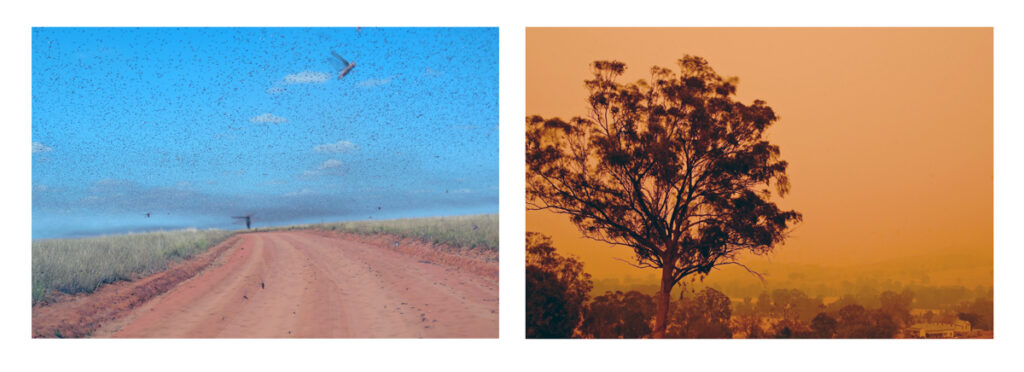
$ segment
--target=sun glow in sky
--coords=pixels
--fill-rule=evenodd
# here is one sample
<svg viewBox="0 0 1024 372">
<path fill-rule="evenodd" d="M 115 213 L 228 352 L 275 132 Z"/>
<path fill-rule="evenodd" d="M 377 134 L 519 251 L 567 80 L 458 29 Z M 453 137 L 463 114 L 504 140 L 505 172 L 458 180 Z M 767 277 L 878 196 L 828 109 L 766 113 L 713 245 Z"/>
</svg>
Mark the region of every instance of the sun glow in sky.
<svg viewBox="0 0 1024 372">
<path fill-rule="evenodd" d="M 32 136 L 33 238 L 76 236 L 189 227 L 239 228 L 229 216 L 253 214 L 256 225 L 498 212 L 498 34 L 496 29 L 372 28 L 207 28 L 203 29 L 35 28 L 32 35 Z M 332 50 L 356 65 L 344 79 L 336 78 L 344 65 L 330 54 Z"/>
</svg>

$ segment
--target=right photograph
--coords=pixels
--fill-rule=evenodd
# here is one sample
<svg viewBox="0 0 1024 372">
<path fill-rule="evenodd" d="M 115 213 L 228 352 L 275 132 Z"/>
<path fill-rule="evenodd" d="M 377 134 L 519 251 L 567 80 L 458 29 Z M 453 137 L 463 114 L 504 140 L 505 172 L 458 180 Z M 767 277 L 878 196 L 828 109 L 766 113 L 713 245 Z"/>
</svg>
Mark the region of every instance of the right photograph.
<svg viewBox="0 0 1024 372">
<path fill-rule="evenodd" d="M 526 28 L 526 261 L 526 338 L 994 338 L 993 215 L 993 28 Z"/>
</svg>

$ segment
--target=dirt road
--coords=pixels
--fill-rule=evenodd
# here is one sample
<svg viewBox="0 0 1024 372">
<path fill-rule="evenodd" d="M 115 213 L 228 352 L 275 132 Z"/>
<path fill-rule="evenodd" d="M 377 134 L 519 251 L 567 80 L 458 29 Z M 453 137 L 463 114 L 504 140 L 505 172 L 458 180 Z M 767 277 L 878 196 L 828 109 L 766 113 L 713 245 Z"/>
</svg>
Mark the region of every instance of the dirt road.
<svg viewBox="0 0 1024 372">
<path fill-rule="evenodd" d="M 439 264 L 384 246 L 308 231 L 246 233 L 219 257 L 212 267 L 133 310 L 130 314 L 102 327 L 95 337 L 224 337 L 231 338 L 304 337 L 321 338 L 344 337 L 374 338 L 383 337 L 498 337 L 498 289 L 496 276 L 474 274 L 452 266 Z"/>
</svg>

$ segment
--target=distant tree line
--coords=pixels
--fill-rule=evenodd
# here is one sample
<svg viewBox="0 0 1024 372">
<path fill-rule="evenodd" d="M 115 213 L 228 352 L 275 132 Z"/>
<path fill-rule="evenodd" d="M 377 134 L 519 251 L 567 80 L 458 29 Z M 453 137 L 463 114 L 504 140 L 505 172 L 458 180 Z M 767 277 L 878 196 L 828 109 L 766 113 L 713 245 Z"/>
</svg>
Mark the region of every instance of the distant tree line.
<svg viewBox="0 0 1024 372">
<path fill-rule="evenodd" d="M 684 288 L 679 297 L 671 302 L 665 338 L 891 338 L 899 336 L 901 331 L 917 323 L 951 323 L 957 320 L 967 320 L 973 329 L 993 330 L 993 302 L 990 296 L 962 302 L 944 310 L 913 315 L 916 294 L 906 287 L 900 292 L 888 290 L 877 295 L 868 307 L 858 302 L 858 296 L 846 295 L 826 305 L 821 297 L 810 297 L 799 289 L 780 289 L 762 292 L 755 300 L 748 297 L 735 303 L 726 295 L 710 286 L 699 290 Z M 527 338 L 648 338 L 653 336 L 653 322 L 657 306 L 655 297 L 639 291 L 608 291 L 591 299 L 588 293 L 593 287 L 590 275 L 584 271 L 582 263 L 572 257 L 558 256 L 548 237 L 534 233 L 527 233 Z"/>
<path fill-rule="evenodd" d="M 993 287 L 977 286 L 970 288 L 960 285 L 946 285 L 911 283 L 906 283 L 885 278 L 868 277 L 859 277 L 853 282 L 846 280 L 838 282 L 821 279 L 819 274 L 819 279 L 794 280 L 793 277 L 800 277 L 799 273 L 789 273 L 788 278 L 773 278 L 772 283 L 775 288 L 798 288 L 812 298 L 837 296 L 869 308 L 876 308 L 880 306 L 879 298 L 881 293 L 887 291 L 900 292 L 908 290 L 914 293 L 913 301 L 915 308 L 924 309 L 951 310 L 966 302 L 972 302 L 977 298 L 993 298 Z M 645 293 L 652 293 L 659 288 L 656 282 L 635 278 L 620 279 L 606 278 L 594 282 L 594 288 L 597 293 L 620 290 L 624 292 L 634 290 Z M 763 283 L 747 280 L 733 280 L 729 281 L 715 280 L 711 286 L 735 299 L 742 299 L 746 297 L 757 298 L 765 289 Z M 744 301 L 733 301 L 738 304 Z M 678 291 L 673 293 L 678 297 Z"/>
</svg>

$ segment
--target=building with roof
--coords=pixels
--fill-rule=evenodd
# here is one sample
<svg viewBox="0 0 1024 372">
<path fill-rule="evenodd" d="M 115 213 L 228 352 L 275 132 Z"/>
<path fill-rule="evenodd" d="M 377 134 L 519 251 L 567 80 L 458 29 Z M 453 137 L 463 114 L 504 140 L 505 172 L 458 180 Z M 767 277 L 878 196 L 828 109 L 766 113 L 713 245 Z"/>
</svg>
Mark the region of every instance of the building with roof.
<svg viewBox="0 0 1024 372">
<path fill-rule="evenodd" d="M 958 336 L 965 336 L 970 333 L 971 327 L 969 322 L 962 320 L 955 320 L 952 324 L 946 323 L 918 323 L 904 330 L 905 336 L 909 338 L 954 338 Z"/>
</svg>

